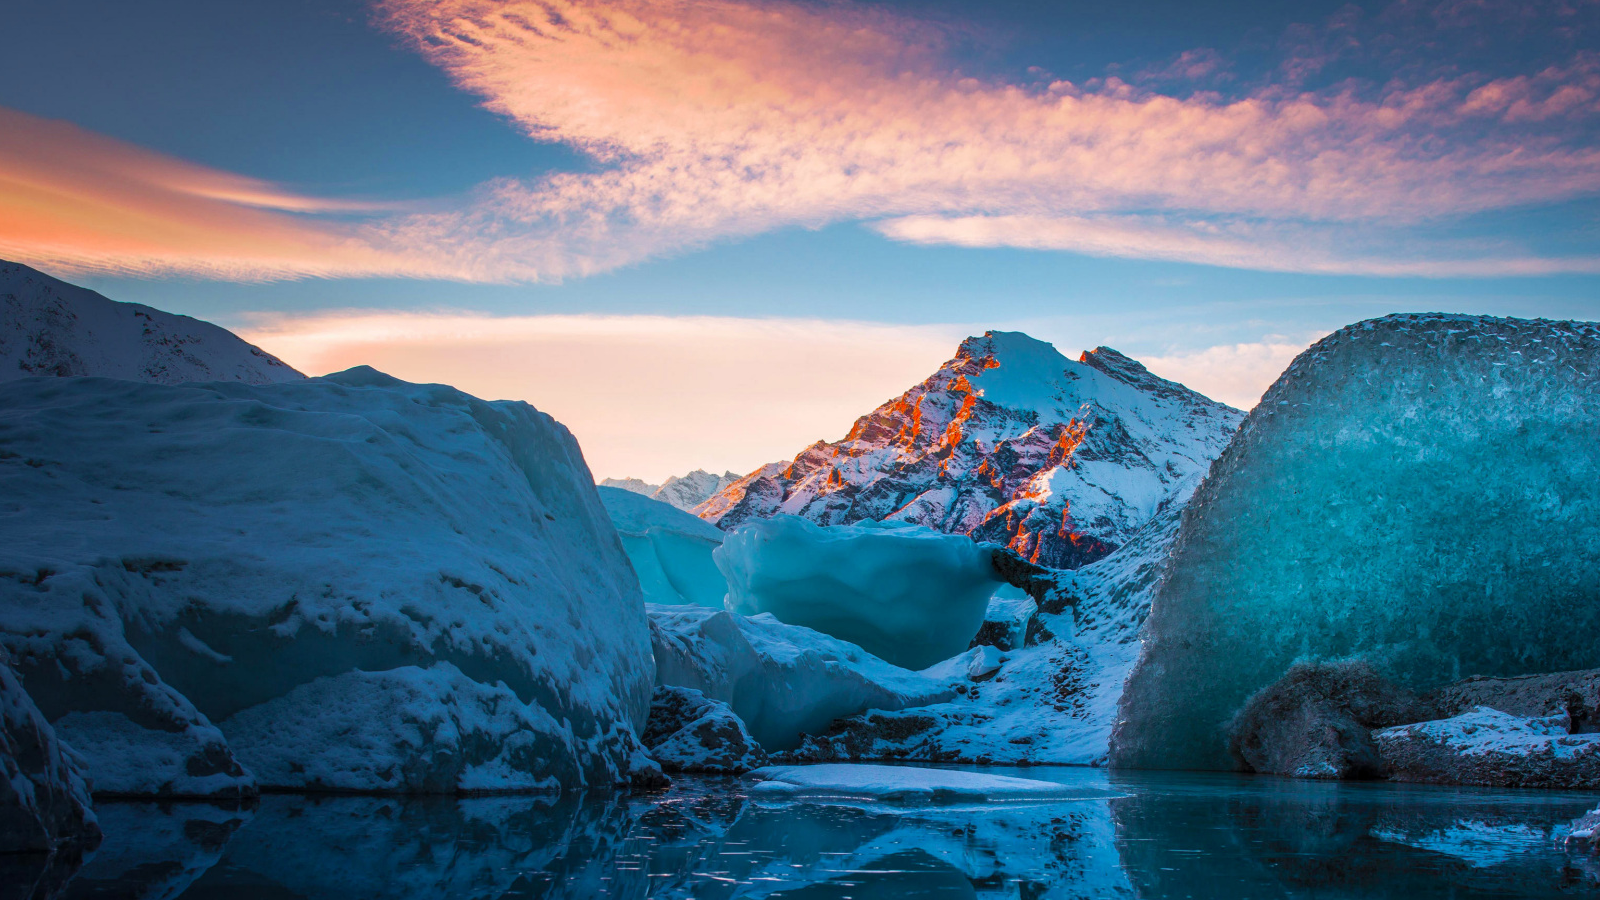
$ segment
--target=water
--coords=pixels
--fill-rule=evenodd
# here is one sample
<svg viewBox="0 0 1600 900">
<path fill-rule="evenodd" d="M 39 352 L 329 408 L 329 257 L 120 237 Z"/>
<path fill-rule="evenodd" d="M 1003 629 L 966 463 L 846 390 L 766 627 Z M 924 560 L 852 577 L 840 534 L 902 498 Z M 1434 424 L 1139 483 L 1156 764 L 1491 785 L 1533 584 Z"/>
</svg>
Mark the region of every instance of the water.
<svg viewBox="0 0 1600 900">
<path fill-rule="evenodd" d="M 657 795 L 470 799 L 273 795 L 246 811 L 195 804 L 101 803 L 99 810 L 107 841 L 59 892 L 66 898 L 432 898 L 619 897 L 966 898 L 1408 898 L 1600 896 L 1600 863 L 1569 855 L 1558 846 L 1566 824 L 1600 801 L 1595 794 L 1496 791 L 1379 784 L 1317 784 L 1261 777 L 1159 774 L 1122 775 L 1083 769 L 988 770 L 1114 790 L 1118 798 L 1029 806 L 953 809 L 752 802 L 737 779 L 679 777 L 671 790 Z"/>
</svg>

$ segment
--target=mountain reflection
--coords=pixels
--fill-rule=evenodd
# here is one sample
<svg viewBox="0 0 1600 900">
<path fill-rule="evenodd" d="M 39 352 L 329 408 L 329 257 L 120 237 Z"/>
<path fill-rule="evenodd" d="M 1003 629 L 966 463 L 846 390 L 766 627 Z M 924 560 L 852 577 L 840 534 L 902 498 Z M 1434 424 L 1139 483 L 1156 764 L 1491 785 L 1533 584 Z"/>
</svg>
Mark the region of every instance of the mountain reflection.
<svg viewBox="0 0 1600 900">
<path fill-rule="evenodd" d="M 1558 846 L 1565 824 L 1594 804 L 1584 795 L 1295 782 L 1277 779 L 1181 775 L 1107 776 L 1098 770 L 1032 769 L 1031 776 L 1109 787 L 1124 795 L 1114 799 L 1035 805 L 907 809 L 863 803 L 768 803 L 749 800 L 737 779 L 683 778 L 661 794 L 478 798 L 269 795 L 250 808 L 230 809 L 202 804 L 101 803 L 99 810 L 107 840 L 54 895 L 69 898 L 482 898 L 683 897 L 705 898 L 1054 897 L 1323 898 L 1506 896 L 1542 897 L 1595 885 L 1586 860 L 1568 857 Z"/>
</svg>

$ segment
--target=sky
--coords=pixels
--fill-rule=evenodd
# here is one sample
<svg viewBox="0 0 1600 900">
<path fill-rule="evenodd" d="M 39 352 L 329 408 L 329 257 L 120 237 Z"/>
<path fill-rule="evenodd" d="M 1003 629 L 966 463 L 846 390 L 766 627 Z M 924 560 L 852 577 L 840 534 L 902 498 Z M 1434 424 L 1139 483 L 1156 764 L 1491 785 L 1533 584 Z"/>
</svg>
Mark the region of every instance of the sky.
<svg viewBox="0 0 1600 900">
<path fill-rule="evenodd" d="M 1549 318 L 1600 319 L 1600 0 L 1298 3 L 747 0 L 282 0 L 263 4 L 22 0 L 7 9 L 14 40 L 0 57 L 0 254 L 108 295 L 222 323 L 312 375 L 365 362 L 409 380 L 448 382 L 483 397 L 525 399 L 572 427 L 596 476 L 661 478 L 695 468 L 744 472 L 845 432 L 852 420 L 930 374 L 968 333 L 1023 330 L 1069 354 L 1108 344 L 1217 399 L 1248 408 L 1301 348 L 1345 324 L 1390 312 L 1441 311 Z"/>
</svg>

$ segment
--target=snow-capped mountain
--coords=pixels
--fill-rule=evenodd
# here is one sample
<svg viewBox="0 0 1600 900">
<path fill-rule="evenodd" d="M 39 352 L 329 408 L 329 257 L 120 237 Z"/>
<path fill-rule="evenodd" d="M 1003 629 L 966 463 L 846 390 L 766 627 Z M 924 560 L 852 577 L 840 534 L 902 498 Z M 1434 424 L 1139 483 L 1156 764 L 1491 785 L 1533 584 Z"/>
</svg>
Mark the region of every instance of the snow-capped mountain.
<svg viewBox="0 0 1600 900">
<path fill-rule="evenodd" d="M 928 379 L 858 420 L 844 440 L 815 443 L 790 461 L 770 464 L 730 484 L 693 510 L 726 530 L 749 519 L 789 512 L 822 524 L 843 524 L 863 520 L 902 520 L 1007 545 L 1038 564 L 1071 569 L 1103 557 L 1132 538 L 1168 501 L 1184 502 L 1235 431 L 1244 413 L 1155 375 L 1118 351 L 1102 346 L 1071 361 L 1049 344 L 1016 332 L 991 332 L 964 340 L 954 357 Z"/>
<path fill-rule="evenodd" d="M 601 486 L 618 488 L 646 496 L 669 504 L 682 510 L 691 510 L 740 478 L 737 473 L 729 471 L 720 476 L 698 469 L 682 476 L 671 476 L 661 485 L 651 484 L 636 478 L 608 478 L 600 482 Z"/>
<path fill-rule="evenodd" d="M 230 381 L 263 384 L 300 380 L 305 376 L 281 361 L 217 325 L 138 304 L 113 301 L 93 291 L 70 284 L 23 265 L 0 261 L 0 382 L 30 376 L 98 376 L 165 384 L 198 381 Z"/>
</svg>

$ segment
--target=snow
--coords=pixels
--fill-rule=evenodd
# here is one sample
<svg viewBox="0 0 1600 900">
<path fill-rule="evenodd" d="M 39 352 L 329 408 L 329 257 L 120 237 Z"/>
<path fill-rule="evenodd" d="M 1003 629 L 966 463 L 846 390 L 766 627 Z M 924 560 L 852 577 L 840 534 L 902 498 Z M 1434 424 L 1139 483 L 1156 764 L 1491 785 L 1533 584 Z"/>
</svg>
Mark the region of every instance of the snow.
<svg viewBox="0 0 1600 900">
<path fill-rule="evenodd" d="M 648 626 L 637 584 L 573 437 L 558 423 L 523 402 L 482 402 L 446 386 L 409 384 L 361 367 L 329 377 L 265 386 L 219 383 L 168 386 L 98 378 L 28 379 L 0 384 L 0 636 L 27 690 L 66 742 L 84 756 L 97 790 L 134 794 L 237 796 L 263 786 L 288 788 L 494 790 L 611 784 L 653 769 L 634 736 L 646 718 L 652 681 Z"/>
<path fill-rule="evenodd" d="M 1258 404 L 1189 504 L 1164 582 L 1154 601 L 1140 660 L 1122 696 L 1113 762 L 1127 767 L 1230 768 L 1222 727 L 1251 694 L 1281 677 L 1293 662 L 1360 657 L 1401 686 L 1422 692 L 1468 675 L 1506 676 L 1590 668 L 1600 633 L 1600 530 L 1593 527 L 1593 510 L 1600 507 L 1600 448 L 1591 437 L 1600 425 L 1600 325 L 1420 313 L 1385 317 L 1343 328 L 1301 354 Z"/>
<path fill-rule="evenodd" d="M 36 707 L 9 666 L 0 657 L 0 853 L 33 852 L 53 853 L 72 848 L 91 849 L 100 841 L 100 830 L 91 802 L 88 785 L 73 752 L 60 741 L 50 724 Z"/>
<path fill-rule="evenodd" d="M 739 774 L 766 764 L 766 754 L 728 704 L 708 698 L 698 690 L 664 685 L 656 688 L 652 698 L 651 714 L 642 738 L 652 757 L 668 772 L 703 772 L 717 774 Z"/>
<path fill-rule="evenodd" d="M 954 672 L 914 672 L 893 665 L 853 645 L 802 626 L 786 625 L 769 614 L 748 617 L 699 607 L 648 604 L 657 684 L 692 688 L 712 699 L 728 703 L 762 747 L 771 752 L 795 747 L 805 734 L 821 732 L 835 719 L 872 709 L 894 710 L 940 702 L 954 696 Z"/>
<path fill-rule="evenodd" d="M 685 511 L 693 509 L 739 478 L 738 474 L 730 471 L 720 476 L 698 469 L 682 476 L 672 476 L 660 485 L 651 484 L 636 478 L 607 478 L 599 485 L 643 495 Z"/>
<path fill-rule="evenodd" d="M 735 481 L 694 511 L 725 529 L 784 512 L 827 526 L 864 521 L 904 521 L 1007 545 L 1035 563 L 1058 568 L 1075 568 L 1105 556 L 1134 537 L 1159 510 L 1192 491 L 1231 436 L 1244 414 L 1149 373 L 1138 363 L 1104 346 L 1070 361 L 1050 345 L 1015 332 L 991 332 L 964 340 L 955 356 L 930 377 L 857 421 L 844 439 L 808 446 L 790 462 L 769 464 Z"/>
<path fill-rule="evenodd" d="M 805 759 L 898 759 L 943 762 L 1099 765 L 1105 762 L 1122 686 L 1138 655 L 1140 631 L 1178 526 L 1178 506 L 1162 511 L 1140 534 L 1109 556 L 1076 571 L 1059 573 L 1049 609 L 1035 611 L 1027 627 L 1028 641 L 1002 656 L 1000 669 L 981 684 L 969 684 L 947 702 L 889 713 L 874 713 L 852 719 L 843 734 L 810 740 L 796 753 Z"/>
<path fill-rule="evenodd" d="M 991 561 L 993 547 L 914 525 L 868 522 L 850 526 L 820 526 L 802 518 L 788 515 L 747 522 L 730 533 L 713 555 L 728 583 L 727 609 L 745 616 L 769 613 L 784 623 L 811 628 L 852 643 L 885 660 L 907 668 L 921 669 L 965 651 L 982 623 L 987 604 L 1000 582 Z"/>
<path fill-rule="evenodd" d="M 16 263 L 0 262 L 0 381 L 32 376 L 100 376 L 167 384 L 212 380 L 263 384 L 301 380 L 304 375 L 217 325 L 135 304 L 117 302 Z"/>
<path fill-rule="evenodd" d="M 625 489 L 601 485 L 598 492 L 632 566 L 639 579 L 646 603 L 687 604 L 722 608 L 728 584 L 713 559 L 713 550 L 724 541 L 724 533 L 712 525 L 671 505 Z"/>
<path fill-rule="evenodd" d="M 950 769 L 860 764 L 824 764 L 799 766 L 768 766 L 753 771 L 746 777 L 757 782 L 750 791 L 757 799 L 856 798 L 908 803 L 995 803 L 999 802 L 1096 800 L 1114 796 L 1112 792 L 1050 782 Z"/>
<path fill-rule="evenodd" d="M 1511 715 L 1488 707 L 1478 707 L 1473 710 L 1450 718 L 1405 725 L 1376 732 L 1374 737 L 1380 744 L 1404 737 L 1419 737 L 1447 743 L 1458 753 L 1472 755 L 1501 753 L 1528 754 L 1532 748 L 1547 748 L 1556 759 L 1573 757 L 1578 747 L 1600 746 L 1600 735 L 1571 735 L 1572 741 L 1551 741 L 1552 737 L 1568 738 L 1570 725 L 1565 716 L 1528 718 Z"/>
</svg>

